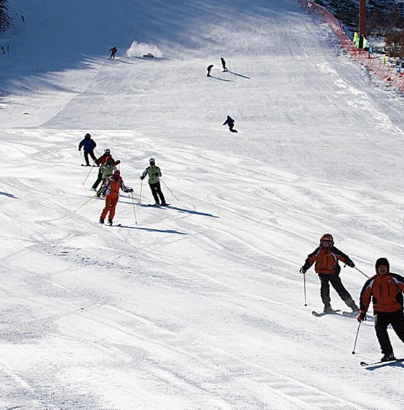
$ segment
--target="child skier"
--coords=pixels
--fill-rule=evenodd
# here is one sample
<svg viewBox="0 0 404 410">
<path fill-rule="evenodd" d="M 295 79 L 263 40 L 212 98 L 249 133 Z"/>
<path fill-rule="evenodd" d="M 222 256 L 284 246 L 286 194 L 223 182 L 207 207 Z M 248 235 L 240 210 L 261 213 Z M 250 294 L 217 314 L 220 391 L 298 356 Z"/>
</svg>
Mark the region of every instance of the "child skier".
<svg viewBox="0 0 404 410">
<path fill-rule="evenodd" d="M 149 163 L 149 167 L 147 167 L 139 179 L 143 180 L 148 174 L 149 180 L 149 184 L 153 197 L 155 201 L 155 205 L 158 206 L 160 205 L 160 200 L 162 206 L 167 206 L 164 196 L 161 190 L 160 184 L 160 180 L 159 180 L 162 175 L 161 171 L 159 167 L 155 165 L 155 159 L 150 157 Z"/>
<path fill-rule="evenodd" d="M 232 119 L 228 114 L 226 121 L 221 125 L 228 125 L 230 132 L 237 133 L 237 130 L 234 129 L 234 123 L 235 123 L 234 119 Z"/>
<path fill-rule="evenodd" d="M 330 283 L 337 292 L 346 305 L 351 308 L 353 312 L 360 311 L 349 293 L 343 285 L 339 276 L 341 268 L 340 267 L 338 261 L 341 261 L 353 269 L 356 265 L 349 257 L 334 246 L 333 238 L 331 234 L 326 234 L 321 237 L 319 247 L 317 247 L 313 253 L 309 254 L 304 264 L 300 269 L 300 273 L 305 274 L 308 269 L 315 263 L 315 270 L 319 277 L 321 284 L 321 297 L 324 304 L 324 312 L 332 312 L 333 310 L 330 303 Z"/>
<path fill-rule="evenodd" d="M 210 77 L 210 73 L 214 65 L 209 65 L 207 68 L 207 77 Z"/>
<path fill-rule="evenodd" d="M 84 138 L 79 144 L 78 149 L 80 152 L 83 147 L 85 160 L 86 162 L 86 166 L 90 166 L 88 155 L 89 157 L 89 154 L 95 163 L 97 160 L 94 154 L 94 150 L 96 146 L 96 144 L 89 133 L 87 133 Z"/>
<path fill-rule="evenodd" d="M 375 318 L 375 330 L 383 355 L 381 362 L 396 360 L 394 356 L 393 349 L 387 331 L 387 327 L 391 324 L 399 339 L 404 342 L 404 324 L 403 307 L 404 277 L 390 272 L 390 268 L 389 261 L 385 258 L 379 258 L 375 263 L 376 275 L 367 280 L 360 294 L 360 314 L 356 317 L 359 322 L 366 320 L 366 313 L 370 304 L 371 299 L 373 299 L 374 312 Z"/>
<path fill-rule="evenodd" d="M 133 192 L 133 189 L 125 186 L 119 170 L 116 169 L 113 173 L 105 182 L 102 188 L 104 194 L 106 199 L 105 206 L 101 214 L 99 222 L 102 224 L 104 224 L 105 219 L 109 212 L 108 224 L 111 225 L 113 224 L 113 220 L 115 213 L 116 206 L 119 199 L 119 190 L 121 189 L 125 192 Z"/>
</svg>

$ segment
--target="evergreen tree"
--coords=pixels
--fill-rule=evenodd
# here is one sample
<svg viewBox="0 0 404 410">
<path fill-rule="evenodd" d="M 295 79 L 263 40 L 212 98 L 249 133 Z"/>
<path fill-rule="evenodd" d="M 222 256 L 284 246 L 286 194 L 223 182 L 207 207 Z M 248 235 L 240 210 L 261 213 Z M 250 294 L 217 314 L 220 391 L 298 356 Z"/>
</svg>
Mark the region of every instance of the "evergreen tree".
<svg viewBox="0 0 404 410">
<path fill-rule="evenodd" d="M 0 33 L 6 30 L 10 25 L 10 18 L 8 14 L 8 0 L 0 0 Z"/>
</svg>

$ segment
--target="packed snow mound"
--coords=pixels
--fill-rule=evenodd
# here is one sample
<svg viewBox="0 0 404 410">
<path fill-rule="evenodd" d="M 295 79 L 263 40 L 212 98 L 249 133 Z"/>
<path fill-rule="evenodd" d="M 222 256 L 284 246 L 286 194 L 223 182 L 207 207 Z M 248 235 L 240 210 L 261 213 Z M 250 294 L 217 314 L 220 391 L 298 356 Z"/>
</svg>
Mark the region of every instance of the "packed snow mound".
<svg viewBox="0 0 404 410">
<path fill-rule="evenodd" d="M 131 45 L 129 49 L 127 51 L 127 55 L 130 57 L 142 57 L 145 55 L 149 54 L 149 53 L 153 55 L 154 57 L 159 58 L 163 57 L 163 53 L 161 51 L 156 45 L 152 44 L 144 43 L 140 43 L 136 41 L 134 41 Z"/>
</svg>

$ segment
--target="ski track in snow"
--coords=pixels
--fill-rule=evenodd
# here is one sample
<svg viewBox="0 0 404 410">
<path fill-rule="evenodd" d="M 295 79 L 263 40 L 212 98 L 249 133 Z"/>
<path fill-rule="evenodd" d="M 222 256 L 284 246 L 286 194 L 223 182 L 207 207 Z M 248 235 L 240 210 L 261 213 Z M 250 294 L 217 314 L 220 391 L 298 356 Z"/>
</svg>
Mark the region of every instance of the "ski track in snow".
<svg viewBox="0 0 404 410">
<path fill-rule="evenodd" d="M 366 372 L 358 363 L 380 355 L 371 319 L 362 326 L 355 357 L 350 354 L 358 323 L 351 317 L 314 318 L 309 312 L 321 309 L 318 278 L 311 270 L 306 276 L 309 307 L 303 308 L 303 284 L 298 269 L 326 231 L 333 233 L 338 247 L 350 255 L 361 270 L 372 276 L 374 259 L 386 255 L 395 271 L 402 274 L 403 229 L 402 164 L 404 114 L 402 96 L 372 79 L 366 71 L 342 53 L 328 27 L 299 9 L 297 1 L 227 0 L 158 1 L 116 0 L 113 5 L 106 0 L 36 2 L 36 8 L 27 0 L 10 5 L 16 25 L 1 38 L 12 45 L 10 58 L 1 61 L 0 86 L 1 155 L 6 161 L 0 185 L 2 232 L 0 251 L 0 331 L 0 410 L 24 409 L 143 410 L 151 409 L 222 410 L 269 409 L 273 410 L 332 409 L 399 410 L 404 406 L 400 386 L 390 382 L 401 377 L 400 365 Z M 94 194 L 90 189 L 99 169 L 79 166 L 84 161 L 76 146 L 87 131 L 96 139 L 98 156 L 107 146 L 122 163 L 120 168 L 126 184 L 134 188 L 136 225 L 131 196 L 122 194 L 114 221 L 122 227 L 100 226 L 97 222 L 105 200 L 94 199 L 77 209 Z M 163 170 L 162 188 L 171 207 L 164 209 L 145 206 L 153 201 L 146 180 L 142 188 L 138 178 L 152 155 Z M 346 267 L 341 274 L 346 287 L 356 299 L 366 278 Z M 134 41 L 161 49 L 162 58 L 144 59 L 127 53 Z M 228 114 L 235 118 L 238 134 L 233 134 L 221 125 Z M 117 60 L 109 61 L 107 50 L 115 44 L 118 49 Z M 219 57 L 225 57 L 230 72 L 222 73 Z M 332 292 L 333 308 L 346 308 Z M 404 348 L 392 334 L 397 357 Z M 211 78 L 205 77 L 207 64 L 214 64 Z M 26 28 L 17 16 L 25 15 Z"/>
</svg>

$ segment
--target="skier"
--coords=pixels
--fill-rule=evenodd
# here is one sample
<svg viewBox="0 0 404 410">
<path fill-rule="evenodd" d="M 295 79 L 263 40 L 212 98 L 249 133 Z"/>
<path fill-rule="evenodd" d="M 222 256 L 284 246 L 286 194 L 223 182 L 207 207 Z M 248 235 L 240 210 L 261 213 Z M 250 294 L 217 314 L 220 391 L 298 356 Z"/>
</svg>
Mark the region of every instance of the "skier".
<svg viewBox="0 0 404 410">
<path fill-rule="evenodd" d="M 109 157 L 106 163 L 100 167 L 101 177 L 102 183 L 101 187 L 97 192 L 97 197 L 100 197 L 103 191 L 103 187 L 106 181 L 114 172 L 116 168 L 115 166 L 115 162 L 112 157 Z"/>
<path fill-rule="evenodd" d="M 353 269 L 356 265 L 349 257 L 334 246 L 333 238 L 331 234 L 326 234 L 321 237 L 319 247 L 317 247 L 313 253 L 309 254 L 304 264 L 300 269 L 300 274 L 305 274 L 308 269 L 315 263 L 315 270 L 319 277 L 321 284 L 321 297 L 324 304 L 324 312 L 332 312 L 333 310 L 330 303 L 330 283 L 337 292 L 346 305 L 351 308 L 353 312 L 359 312 L 359 309 L 349 293 L 343 285 L 339 276 L 341 268 L 340 267 L 338 261 L 341 261 Z"/>
<path fill-rule="evenodd" d="M 224 58 L 221 58 L 222 68 L 223 66 L 223 72 L 227 72 L 228 70 L 226 66 L 226 62 L 225 62 Z"/>
<path fill-rule="evenodd" d="M 237 133 L 237 130 L 234 129 L 234 125 L 235 121 L 228 115 L 226 121 L 221 125 L 228 125 L 229 129 L 230 132 Z"/>
<path fill-rule="evenodd" d="M 89 157 L 89 154 L 95 163 L 97 160 L 94 154 L 94 150 L 96 146 L 96 144 L 89 133 L 87 133 L 84 138 L 79 144 L 78 149 L 80 152 L 83 147 L 86 166 L 90 166 L 88 155 Z"/>
<path fill-rule="evenodd" d="M 110 149 L 106 148 L 103 155 L 99 157 L 96 161 L 96 163 L 99 167 L 97 179 L 94 183 L 92 187 L 93 190 L 96 191 L 99 184 L 102 181 L 103 177 L 103 173 L 102 166 L 107 163 L 108 159 L 110 159 L 111 158 L 114 163 L 114 165 L 117 165 L 121 163 L 120 159 L 116 161 L 112 158 L 111 154 Z"/>
<path fill-rule="evenodd" d="M 115 56 L 117 52 L 118 51 L 116 47 L 115 46 L 113 47 L 108 51 L 111 52 L 110 59 L 115 59 Z"/>
<path fill-rule="evenodd" d="M 153 197 L 155 201 L 155 205 L 158 206 L 160 205 L 160 200 L 162 206 L 167 206 L 164 196 L 161 190 L 159 178 L 163 176 L 159 167 L 155 165 L 155 159 L 150 157 L 149 164 L 149 168 L 148 166 L 140 177 L 142 181 L 148 174 L 149 180 L 149 184 Z"/>
<path fill-rule="evenodd" d="M 207 68 L 207 77 L 210 77 L 210 73 L 214 65 L 209 65 Z"/>
<path fill-rule="evenodd" d="M 389 261 L 385 258 L 380 258 L 375 262 L 376 275 L 367 280 L 364 285 L 360 295 L 360 314 L 356 317 L 359 322 L 366 320 L 366 315 L 371 299 L 373 300 L 374 313 L 375 317 L 375 330 L 383 355 L 381 362 L 396 360 L 394 356 L 393 349 L 387 331 L 387 327 L 391 324 L 399 339 L 404 342 L 404 324 L 403 307 L 404 277 L 390 272 L 390 268 Z"/>
<path fill-rule="evenodd" d="M 105 218 L 109 212 L 108 224 L 111 226 L 113 224 L 113 220 L 115 213 L 116 206 L 119 199 L 119 190 L 121 189 L 125 192 L 133 192 L 133 189 L 125 186 L 119 170 L 116 169 L 113 173 L 113 175 L 108 178 L 102 188 L 106 199 L 105 206 L 101 214 L 100 218 L 99 223 L 104 224 Z"/>
</svg>

